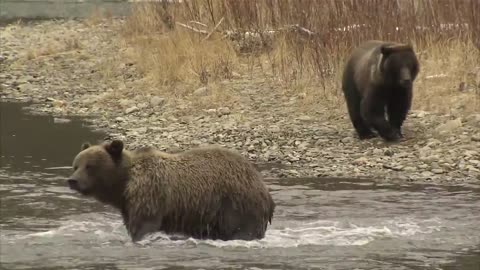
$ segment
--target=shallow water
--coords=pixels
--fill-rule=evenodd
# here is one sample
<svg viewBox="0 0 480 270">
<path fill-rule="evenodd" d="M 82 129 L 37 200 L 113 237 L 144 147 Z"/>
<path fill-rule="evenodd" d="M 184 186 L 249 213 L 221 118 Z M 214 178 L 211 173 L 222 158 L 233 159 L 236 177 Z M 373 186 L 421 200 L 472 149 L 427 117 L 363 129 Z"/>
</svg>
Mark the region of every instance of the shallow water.
<svg viewBox="0 0 480 270">
<path fill-rule="evenodd" d="M 267 183 L 277 204 L 275 215 L 264 239 L 256 241 L 214 241 L 189 239 L 173 240 L 161 233 L 154 234 L 137 244 L 132 244 L 126 233 L 119 214 L 114 210 L 70 191 L 64 183 L 70 169 L 61 170 L 62 166 L 68 166 L 84 140 L 94 141 L 103 138 L 103 133 L 94 134 L 78 120 L 63 124 L 55 124 L 51 117 L 25 115 L 18 104 L 1 103 L 0 228 L 0 260 L 4 269 L 389 269 L 451 269 L 480 270 L 480 186 L 447 186 L 406 183 L 402 185 L 381 183 L 365 180 L 329 179 L 268 179 Z"/>
</svg>

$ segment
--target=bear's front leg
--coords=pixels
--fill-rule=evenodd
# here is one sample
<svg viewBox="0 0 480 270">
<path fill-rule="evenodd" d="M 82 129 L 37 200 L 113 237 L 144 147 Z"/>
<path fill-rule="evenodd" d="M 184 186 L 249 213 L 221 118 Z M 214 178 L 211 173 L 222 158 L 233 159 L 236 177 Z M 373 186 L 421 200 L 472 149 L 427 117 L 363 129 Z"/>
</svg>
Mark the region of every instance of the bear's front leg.
<svg viewBox="0 0 480 270">
<path fill-rule="evenodd" d="M 387 112 L 390 124 L 395 128 L 399 136 L 403 139 L 402 128 L 403 124 L 407 117 L 408 111 L 410 110 L 412 97 L 411 90 L 408 89 L 403 91 L 395 91 L 390 98 L 387 104 Z"/>
<path fill-rule="evenodd" d="M 128 223 L 127 229 L 131 238 L 133 242 L 137 242 L 143 239 L 147 235 L 151 233 L 159 232 L 161 229 L 162 221 L 162 217 L 145 219 L 146 218 L 137 218 L 139 217 L 134 218 L 130 217 Z"/>
<path fill-rule="evenodd" d="M 361 108 L 361 113 L 366 122 L 378 131 L 379 134 L 384 140 L 392 142 L 393 141 L 397 141 L 401 139 L 399 132 L 389 124 L 385 118 L 385 103 L 380 100 L 372 100 L 367 97 L 362 101 Z"/>
</svg>

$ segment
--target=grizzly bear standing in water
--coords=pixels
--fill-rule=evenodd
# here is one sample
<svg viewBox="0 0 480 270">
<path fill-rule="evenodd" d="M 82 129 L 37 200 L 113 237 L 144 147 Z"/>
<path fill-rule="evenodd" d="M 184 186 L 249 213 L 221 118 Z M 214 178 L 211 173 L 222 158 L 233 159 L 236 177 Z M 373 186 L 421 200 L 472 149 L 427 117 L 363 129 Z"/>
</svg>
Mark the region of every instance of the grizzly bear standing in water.
<svg viewBox="0 0 480 270">
<path fill-rule="evenodd" d="M 134 242 L 143 238 L 146 234 L 161 231 L 168 233 L 179 233 L 190 237 L 229 240 L 235 239 L 250 240 L 263 238 L 269 222 L 271 223 L 275 205 L 259 173 L 250 162 L 237 153 L 217 147 L 201 148 L 175 154 L 169 154 L 148 148 L 131 151 L 125 150 L 121 140 L 114 141 L 92 146 L 84 144 L 73 162 L 74 172 L 68 180 L 69 187 L 84 195 L 92 196 L 101 202 L 111 205 L 120 210 L 128 232 Z"/>
<path fill-rule="evenodd" d="M 360 139 L 367 139 L 375 136 L 371 129 L 375 129 L 382 138 L 388 141 L 397 141 L 403 137 L 401 129 L 411 107 L 413 83 L 419 71 L 419 64 L 415 53 L 411 45 L 371 40 L 362 44 L 354 50 L 346 64 L 343 75 L 342 88 L 346 101 L 351 121 Z M 388 115 L 388 122 L 385 118 L 385 108 Z"/>
</svg>

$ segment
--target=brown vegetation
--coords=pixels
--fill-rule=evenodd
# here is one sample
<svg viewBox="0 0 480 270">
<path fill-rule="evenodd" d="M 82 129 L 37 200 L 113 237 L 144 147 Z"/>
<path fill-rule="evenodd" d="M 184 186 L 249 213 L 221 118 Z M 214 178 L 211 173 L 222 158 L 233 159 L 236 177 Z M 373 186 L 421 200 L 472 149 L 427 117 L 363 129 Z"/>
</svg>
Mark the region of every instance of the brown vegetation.
<svg viewBox="0 0 480 270">
<path fill-rule="evenodd" d="M 167 94 L 185 97 L 203 85 L 211 85 L 218 90 L 218 82 L 247 76 L 279 86 L 284 94 L 300 96 L 306 105 L 339 107 L 339 102 L 343 103 L 340 88 L 340 79 L 345 59 L 352 47 L 367 39 L 380 39 L 411 43 L 415 46 L 421 65 L 420 75 L 416 83 L 414 109 L 434 110 L 445 112 L 452 110 L 469 112 L 480 110 L 480 27 L 480 2 L 476 0 L 403 0 L 392 1 L 372 0 L 184 0 L 179 3 L 154 2 L 137 4 L 123 31 L 128 45 L 133 48 L 131 55 L 141 68 L 149 83 Z"/>
</svg>

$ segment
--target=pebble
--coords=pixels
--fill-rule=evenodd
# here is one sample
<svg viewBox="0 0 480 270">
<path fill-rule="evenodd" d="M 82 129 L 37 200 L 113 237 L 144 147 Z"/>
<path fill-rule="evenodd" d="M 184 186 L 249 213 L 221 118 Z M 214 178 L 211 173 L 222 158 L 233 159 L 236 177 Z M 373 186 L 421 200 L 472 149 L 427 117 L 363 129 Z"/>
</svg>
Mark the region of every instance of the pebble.
<svg viewBox="0 0 480 270">
<path fill-rule="evenodd" d="M 393 156 L 394 155 L 394 151 L 391 149 L 387 149 L 384 151 L 384 155 L 387 156 Z"/>
<path fill-rule="evenodd" d="M 426 164 L 421 164 L 417 166 L 419 169 L 423 170 L 428 168 L 429 166 Z"/>
<path fill-rule="evenodd" d="M 126 114 L 130 114 L 139 110 L 138 107 L 134 106 L 127 108 L 125 111 Z"/>
<path fill-rule="evenodd" d="M 63 124 L 71 122 L 71 120 L 70 119 L 60 118 L 54 118 L 54 123 L 61 124 Z"/>
<path fill-rule="evenodd" d="M 154 107 L 163 106 L 166 100 L 164 100 L 166 99 L 161 97 L 155 96 L 151 98 L 150 103 L 152 107 Z"/>
<path fill-rule="evenodd" d="M 458 119 L 451 120 L 437 127 L 435 131 L 437 132 L 437 134 L 443 135 L 449 133 L 450 133 L 459 128 L 463 125 L 462 124 L 461 118 L 456 118 Z"/>
<path fill-rule="evenodd" d="M 206 95 L 208 90 L 207 87 L 201 87 L 197 89 L 192 93 L 196 96 L 204 96 Z"/>
</svg>

